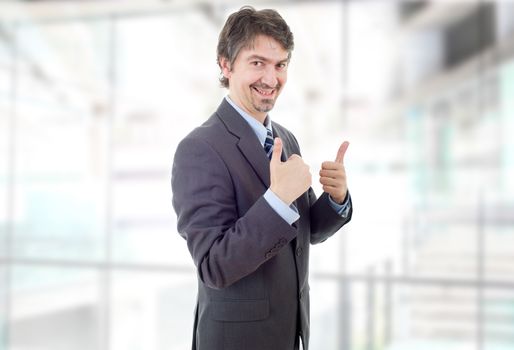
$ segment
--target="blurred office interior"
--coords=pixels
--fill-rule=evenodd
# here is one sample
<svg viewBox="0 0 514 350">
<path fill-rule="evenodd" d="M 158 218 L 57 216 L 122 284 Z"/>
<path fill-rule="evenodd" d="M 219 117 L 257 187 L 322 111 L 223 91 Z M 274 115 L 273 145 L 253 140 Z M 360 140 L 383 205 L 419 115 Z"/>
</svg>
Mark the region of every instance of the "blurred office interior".
<svg viewBox="0 0 514 350">
<path fill-rule="evenodd" d="M 345 162 L 355 210 L 352 222 L 326 242 L 311 249 L 311 348 L 315 350 L 418 350 L 501 350 L 514 348 L 514 48 L 514 1 L 344 1 L 256 0 L 249 3 L 258 8 L 275 8 L 285 17 L 296 38 L 287 86 L 270 115 L 295 133 L 314 175 L 324 160 L 331 160 L 343 139 L 351 142 Z M 171 202 L 170 172 L 175 146 L 182 137 L 210 115 L 227 92 L 219 86 L 215 53 L 218 33 L 227 15 L 246 3 L 228 0 L 74 1 L 4 1 L 0 3 L 0 350 L 165 350 L 190 348 L 196 285 L 195 271 L 184 240 L 177 234 Z"/>
</svg>

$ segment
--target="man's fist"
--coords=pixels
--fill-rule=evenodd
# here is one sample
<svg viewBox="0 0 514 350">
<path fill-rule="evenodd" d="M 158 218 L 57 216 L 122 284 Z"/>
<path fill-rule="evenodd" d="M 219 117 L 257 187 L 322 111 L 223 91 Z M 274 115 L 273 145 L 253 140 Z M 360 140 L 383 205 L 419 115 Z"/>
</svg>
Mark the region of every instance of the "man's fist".
<svg viewBox="0 0 514 350">
<path fill-rule="evenodd" d="M 270 190 L 289 206 L 290 204 L 308 190 L 311 185 L 312 177 L 308 166 L 299 155 L 294 154 L 290 156 L 288 160 L 284 162 L 281 161 L 282 147 L 282 142 L 280 138 L 275 138 L 274 143 L 274 147 L 270 164 Z"/>
</svg>

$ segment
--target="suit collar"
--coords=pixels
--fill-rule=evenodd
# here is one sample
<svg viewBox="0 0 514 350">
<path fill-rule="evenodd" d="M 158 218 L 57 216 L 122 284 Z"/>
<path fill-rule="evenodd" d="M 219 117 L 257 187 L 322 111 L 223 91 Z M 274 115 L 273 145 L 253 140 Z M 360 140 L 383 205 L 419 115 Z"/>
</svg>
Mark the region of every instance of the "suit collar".
<svg viewBox="0 0 514 350">
<path fill-rule="evenodd" d="M 268 128 L 271 129 L 271 121 L 267 115 L 264 124 L 249 114 L 241 108 L 231 100 L 228 94 L 225 99 L 238 113 L 250 126 L 257 137 L 263 148 L 267 136 L 267 132 Z"/>
</svg>

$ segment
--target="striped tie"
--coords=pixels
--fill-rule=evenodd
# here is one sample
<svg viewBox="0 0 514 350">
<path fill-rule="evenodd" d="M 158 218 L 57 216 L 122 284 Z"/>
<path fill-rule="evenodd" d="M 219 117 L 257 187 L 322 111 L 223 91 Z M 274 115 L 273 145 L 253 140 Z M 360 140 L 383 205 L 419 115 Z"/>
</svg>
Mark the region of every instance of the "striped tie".
<svg viewBox="0 0 514 350">
<path fill-rule="evenodd" d="M 267 127 L 267 135 L 264 144 L 264 149 L 268 158 L 271 159 L 272 154 L 273 150 L 273 144 L 274 142 L 272 133 L 271 129 L 268 129 Z"/>
</svg>

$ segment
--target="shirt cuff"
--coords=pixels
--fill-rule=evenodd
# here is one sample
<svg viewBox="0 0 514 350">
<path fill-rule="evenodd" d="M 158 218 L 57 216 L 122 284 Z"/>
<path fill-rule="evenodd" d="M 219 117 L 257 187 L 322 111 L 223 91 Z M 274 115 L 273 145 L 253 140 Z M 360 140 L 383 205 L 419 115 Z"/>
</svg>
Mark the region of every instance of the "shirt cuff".
<svg viewBox="0 0 514 350">
<path fill-rule="evenodd" d="M 328 196 L 330 205 L 341 217 L 346 218 L 348 215 L 350 208 L 351 208 L 349 192 L 347 192 L 347 194 L 343 203 L 341 204 L 338 203 L 333 200 L 330 195 Z"/>
<path fill-rule="evenodd" d="M 295 206 L 293 205 L 289 206 L 285 203 L 274 193 L 269 189 L 265 192 L 264 197 L 268 203 L 275 211 L 278 215 L 282 217 L 289 225 L 291 225 L 298 220 L 300 216 Z"/>
</svg>

